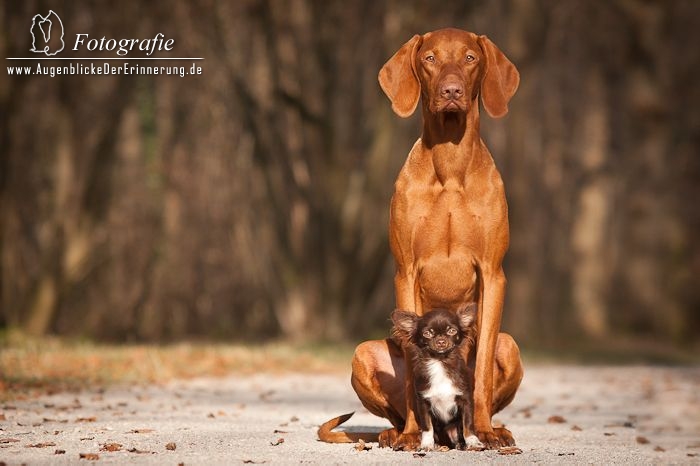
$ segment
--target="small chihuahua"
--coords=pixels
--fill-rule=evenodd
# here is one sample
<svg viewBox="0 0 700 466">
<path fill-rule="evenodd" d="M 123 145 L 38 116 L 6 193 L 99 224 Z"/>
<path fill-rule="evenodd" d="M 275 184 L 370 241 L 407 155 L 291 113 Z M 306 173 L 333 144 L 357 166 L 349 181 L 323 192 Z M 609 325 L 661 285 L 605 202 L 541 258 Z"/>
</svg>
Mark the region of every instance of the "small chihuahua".
<svg viewBox="0 0 700 466">
<path fill-rule="evenodd" d="M 473 370 L 466 364 L 465 355 L 474 345 L 474 322 L 477 308 L 476 304 L 470 304 L 454 312 L 442 309 L 432 310 L 420 317 L 412 312 L 396 310 L 391 315 L 393 323 L 392 334 L 397 340 L 412 345 L 414 354 L 413 369 L 415 396 L 415 411 L 421 431 L 421 449 L 434 449 L 436 443 L 453 448 L 476 450 L 482 450 L 484 446 L 473 433 L 473 408 L 472 403 L 474 384 Z"/>
</svg>

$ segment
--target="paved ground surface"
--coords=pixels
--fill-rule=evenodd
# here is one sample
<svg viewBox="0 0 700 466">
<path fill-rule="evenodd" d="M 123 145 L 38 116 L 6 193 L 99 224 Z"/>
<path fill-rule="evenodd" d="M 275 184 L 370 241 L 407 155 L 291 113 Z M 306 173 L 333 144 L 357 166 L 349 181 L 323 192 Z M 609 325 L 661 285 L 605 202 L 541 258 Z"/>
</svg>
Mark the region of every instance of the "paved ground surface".
<svg viewBox="0 0 700 466">
<path fill-rule="evenodd" d="M 498 463 L 533 464 L 700 464 L 700 368 L 528 366 L 520 392 L 511 406 L 495 417 L 512 429 L 523 454 L 505 457 L 495 452 L 430 452 L 423 455 L 390 451 L 369 443 L 371 450 L 357 451 L 351 444 L 327 445 L 316 440 L 316 428 L 321 422 L 341 413 L 358 410 L 348 424 L 353 427 L 380 429 L 388 424 L 363 410 L 350 387 L 347 375 L 260 375 L 184 381 L 161 386 L 141 386 L 57 394 L 0 404 L 0 463 L 12 464 L 186 464 L 427 464 Z M 94 454 L 93 459 L 80 459 L 80 455 Z"/>
</svg>

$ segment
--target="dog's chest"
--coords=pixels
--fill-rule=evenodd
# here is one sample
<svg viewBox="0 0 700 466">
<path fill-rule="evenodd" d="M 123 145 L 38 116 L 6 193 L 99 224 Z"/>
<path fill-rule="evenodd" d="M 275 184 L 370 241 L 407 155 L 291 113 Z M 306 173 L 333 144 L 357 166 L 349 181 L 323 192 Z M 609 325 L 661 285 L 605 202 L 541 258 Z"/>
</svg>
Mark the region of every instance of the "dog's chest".
<svg viewBox="0 0 700 466">
<path fill-rule="evenodd" d="M 421 396 L 430 402 L 432 412 L 440 419 L 444 422 L 449 422 L 454 418 L 457 412 L 457 408 L 456 397 L 463 394 L 455 385 L 442 362 L 435 360 L 431 360 L 426 363 L 426 377 L 428 381 L 428 388 L 421 392 Z"/>
</svg>

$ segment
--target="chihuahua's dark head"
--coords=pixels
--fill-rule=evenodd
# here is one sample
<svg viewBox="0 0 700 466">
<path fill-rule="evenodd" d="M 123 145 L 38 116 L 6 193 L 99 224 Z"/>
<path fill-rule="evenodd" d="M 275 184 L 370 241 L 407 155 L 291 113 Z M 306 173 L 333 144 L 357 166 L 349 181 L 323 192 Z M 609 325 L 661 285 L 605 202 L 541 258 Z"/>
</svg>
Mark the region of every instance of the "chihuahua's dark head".
<svg viewBox="0 0 700 466">
<path fill-rule="evenodd" d="M 442 309 L 432 310 L 421 316 L 416 315 L 415 313 L 396 309 L 391 316 L 393 322 L 392 335 L 400 341 L 415 344 L 420 350 L 427 351 L 434 356 L 447 354 L 460 345 L 465 338 L 469 339 L 473 338 L 473 324 L 475 320 L 477 305 L 472 303 L 455 311 L 457 312 Z"/>
</svg>

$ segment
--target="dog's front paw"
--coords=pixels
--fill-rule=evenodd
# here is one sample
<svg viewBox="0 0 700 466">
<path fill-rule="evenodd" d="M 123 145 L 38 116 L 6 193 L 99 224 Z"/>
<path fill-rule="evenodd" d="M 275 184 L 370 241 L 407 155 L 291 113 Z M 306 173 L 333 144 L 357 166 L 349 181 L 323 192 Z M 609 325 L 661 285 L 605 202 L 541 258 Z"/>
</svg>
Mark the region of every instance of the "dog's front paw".
<svg viewBox="0 0 700 466">
<path fill-rule="evenodd" d="M 421 432 L 421 438 L 420 449 L 423 451 L 431 451 L 435 449 L 434 436 L 432 429 L 431 431 Z"/>
<path fill-rule="evenodd" d="M 486 448 L 484 444 L 479 440 L 477 436 L 472 434 L 468 436 L 465 440 L 465 449 L 469 451 L 482 451 Z"/>
<path fill-rule="evenodd" d="M 416 451 L 421 444 L 421 434 L 417 433 L 401 433 L 396 440 L 392 448 L 396 451 Z"/>
<path fill-rule="evenodd" d="M 393 447 L 399 435 L 399 433 L 396 428 L 391 428 L 380 432 L 378 439 L 379 447 L 382 448 L 389 447 Z"/>
<path fill-rule="evenodd" d="M 509 430 L 504 427 L 494 427 L 494 432 L 499 439 L 501 446 L 511 447 L 517 445 L 512 434 Z"/>
<path fill-rule="evenodd" d="M 502 446 L 499 438 L 496 434 L 493 429 L 486 431 L 477 431 L 476 435 L 478 439 L 482 444 L 484 448 L 490 450 L 497 449 Z"/>
</svg>

